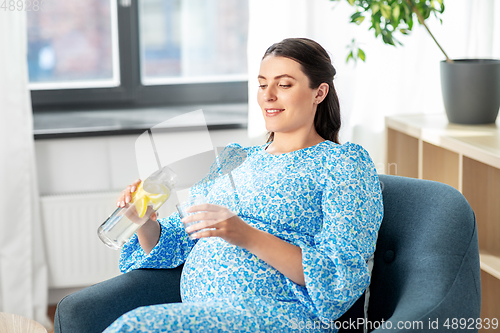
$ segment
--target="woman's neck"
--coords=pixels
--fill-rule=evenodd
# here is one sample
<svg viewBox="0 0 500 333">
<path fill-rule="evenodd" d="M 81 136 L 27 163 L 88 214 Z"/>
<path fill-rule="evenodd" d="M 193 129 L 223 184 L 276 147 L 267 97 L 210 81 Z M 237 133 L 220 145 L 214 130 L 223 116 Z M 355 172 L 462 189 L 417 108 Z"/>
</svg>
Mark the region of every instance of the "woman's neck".
<svg viewBox="0 0 500 333">
<path fill-rule="evenodd" d="M 288 135 L 285 133 L 274 133 L 274 138 L 272 143 L 267 147 L 266 152 L 273 154 L 281 154 L 303 149 L 312 146 L 326 140 L 315 132 L 307 136 Z"/>
</svg>

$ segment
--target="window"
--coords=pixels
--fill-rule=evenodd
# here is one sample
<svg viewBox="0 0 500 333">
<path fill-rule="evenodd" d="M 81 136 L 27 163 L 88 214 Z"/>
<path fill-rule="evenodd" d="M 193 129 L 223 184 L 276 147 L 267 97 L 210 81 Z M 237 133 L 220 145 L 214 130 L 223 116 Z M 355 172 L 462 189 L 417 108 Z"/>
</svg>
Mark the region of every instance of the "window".
<svg viewBox="0 0 500 333">
<path fill-rule="evenodd" d="M 116 3 L 108 0 L 93 0 L 86 2 L 76 2 L 58 1 L 57 5 L 46 7 L 44 11 L 28 11 L 28 62 L 30 85 L 31 90 L 61 89 L 103 87 L 115 87 L 120 85 L 120 79 L 118 54 L 117 15 Z"/>
<path fill-rule="evenodd" d="M 241 81 L 246 80 L 246 43 L 247 28 L 240 26 L 241 22 L 247 21 L 247 5 L 244 1 L 232 0 L 217 1 L 143 0 L 139 12 L 140 21 L 141 77 L 141 83 L 148 85 L 185 82 L 191 83 L 196 82 Z"/>
<path fill-rule="evenodd" d="M 246 49 L 248 22 L 248 0 L 117 0 L 88 0 L 84 2 L 70 2 L 62 0 L 49 0 L 42 11 L 28 11 L 28 61 L 30 85 L 34 110 L 76 108 L 153 105 L 168 105 L 245 102 L 247 98 Z"/>
</svg>

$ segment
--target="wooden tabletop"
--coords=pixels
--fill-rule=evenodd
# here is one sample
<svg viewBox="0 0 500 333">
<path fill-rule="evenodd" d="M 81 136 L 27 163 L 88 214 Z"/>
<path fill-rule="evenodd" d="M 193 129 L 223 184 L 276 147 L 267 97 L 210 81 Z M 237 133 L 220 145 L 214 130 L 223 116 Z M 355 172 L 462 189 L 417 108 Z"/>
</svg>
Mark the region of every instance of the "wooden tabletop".
<svg viewBox="0 0 500 333">
<path fill-rule="evenodd" d="M 385 119 L 387 127 L 398 131 L 454 152 L 459 153 L 483 163 L 500 169 L 500 116 L 496 123 L 484 125 L 464 125 L 449 123 L 445 114 L 428 114 L 406 115 L 390 116 Z"/>
<path fill-rule="evenodd" d="M 34 321 L 24 317 L 17 315 L 0 312 L 0 333 L 47 333 L 47 330 L 40 324 Z"/>
</svg>

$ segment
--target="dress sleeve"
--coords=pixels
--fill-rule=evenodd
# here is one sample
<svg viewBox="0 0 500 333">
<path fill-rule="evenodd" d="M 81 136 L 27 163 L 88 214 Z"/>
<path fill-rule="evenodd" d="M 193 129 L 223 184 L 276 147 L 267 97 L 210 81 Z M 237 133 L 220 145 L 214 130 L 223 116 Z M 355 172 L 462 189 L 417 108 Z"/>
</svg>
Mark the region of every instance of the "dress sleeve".
<svg viewBox="0 0 500 333">
<path fill-rule="evenodd" d="M 121 272 L 125 273 L 135 269 L 146 268 L 154 268 L 158 269 L 165 268 L 174 268 L 184 263 L 195 242 L 189 238 L 180 219 L 179 214 L 176 212 L 166 218 L 158 220 L 160 224 L 161 230 L 159 241 L 149 254 L 145 254 L 138 240 L 137 234 L 134 234 L 128 242 L 122 248 L 119 265 Z"/>
<path fill-rule="evenodd" d="M 367 152 L 360 145 L 346 144 L 336 157 L 327 162 L 322 199 L 323 224 L 320 232 L 314 236 L 314 241 L 309 244 L 303 242 L 298 244 L 302 250 L 302 260 L 306 287 L 293 284 L 294 291 L 301 301 L 323 321 L 327 322 L 338 318 L 349 309 L 369 285 L 370 275 L 367 262 L 375 250 L 378 232 L 383 216 L 383 204 L 379 180 L 373 163 Z"/>
</svg>

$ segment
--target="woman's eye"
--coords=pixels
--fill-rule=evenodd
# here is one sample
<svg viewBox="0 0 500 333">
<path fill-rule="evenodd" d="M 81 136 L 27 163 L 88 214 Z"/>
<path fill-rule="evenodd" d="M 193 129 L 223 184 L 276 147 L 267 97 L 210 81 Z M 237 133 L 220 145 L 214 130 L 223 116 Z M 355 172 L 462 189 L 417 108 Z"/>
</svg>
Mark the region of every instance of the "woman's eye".
<svg viewBox="0 0 500 333">
<path fill-rule="evenodd" d="M 266 85 L 259 85 L 259 88 L 265 88 L 268 86 Z"/>
<path fill-rule="evenodd" d="M 280 87 L 284 88 L 288 88 L 292 86 L 290 85 L 280 85 Z"/>
</svg>

